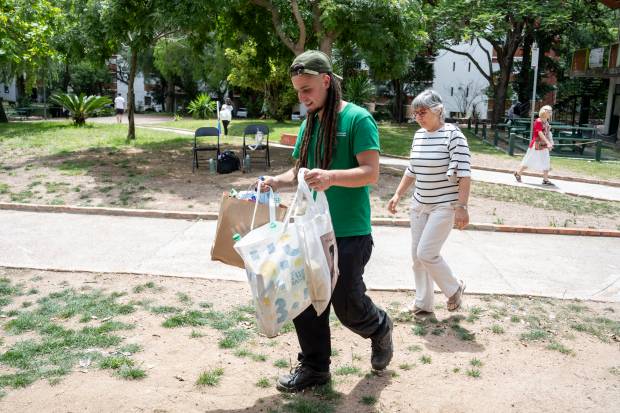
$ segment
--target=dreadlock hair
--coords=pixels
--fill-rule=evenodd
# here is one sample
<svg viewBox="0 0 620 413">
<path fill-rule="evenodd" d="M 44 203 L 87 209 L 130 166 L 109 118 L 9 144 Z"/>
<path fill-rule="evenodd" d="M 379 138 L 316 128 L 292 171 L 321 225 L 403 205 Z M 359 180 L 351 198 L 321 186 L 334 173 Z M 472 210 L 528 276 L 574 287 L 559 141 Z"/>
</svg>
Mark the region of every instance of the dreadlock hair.
<svg viewBox="0 0 620 413">
<path fill-rule="evenodd" d="M 337 142 L 336 138 L 337 132 L 337 123 L 340 110 L 341 94 L 341 87 L 337 78 L 330 72 L 328 75 L 331 81 L 328 90 L 327 98 L 323 108 L 323 114 L 322 119 L 319 125 L 315 150 L 315 167 L 326 170 L 330 169 L 332 162 L 332 157 L 336 150 Z M 315 121 L 318 121 L 318 114 L 308 114 L 304 133 L 300 148 L 299 158 L 296 164 L 295 177 L 300 168 L 308 168 L 309 164 L 309 148 Z M 320 148 L 324 148 L 322 152 Z"/>
</svg>

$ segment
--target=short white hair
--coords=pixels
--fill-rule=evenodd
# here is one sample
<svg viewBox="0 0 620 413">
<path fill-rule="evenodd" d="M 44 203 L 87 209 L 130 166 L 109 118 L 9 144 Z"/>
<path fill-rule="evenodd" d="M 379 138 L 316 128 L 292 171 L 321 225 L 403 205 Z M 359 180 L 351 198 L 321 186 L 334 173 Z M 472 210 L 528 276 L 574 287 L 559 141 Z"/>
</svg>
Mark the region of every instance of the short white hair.
<svg viewBox="0 0 620 413">
<path fill-rule="evenodd" d="M 441 96 L 435 91 L 431 89 L 427 89 L 417 96 L 416 96 L 412 103 L 412 108 L 414 111 L 422 109 L 428 109 L 435 113 L 440 112 L 440 121 L 445 123 L 445 110 Z"/>
<path fill-rule="evenodd" d="M 553 111 L 553 109 L 551 106 L 547 105 L 546 105 L 542 107 L 539 112 L 539 117 L 541 117 L 541 118 L 548 112 Z"/>
</svg>

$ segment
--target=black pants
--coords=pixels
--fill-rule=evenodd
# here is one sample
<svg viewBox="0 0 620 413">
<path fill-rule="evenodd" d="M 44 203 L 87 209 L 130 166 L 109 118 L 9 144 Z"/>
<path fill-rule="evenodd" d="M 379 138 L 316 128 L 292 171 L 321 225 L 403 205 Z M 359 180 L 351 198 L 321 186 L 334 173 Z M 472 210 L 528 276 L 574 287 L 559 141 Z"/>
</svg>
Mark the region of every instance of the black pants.
<svg viewBox="0 0 620 413">
<path fill-rule="evenodd" d="M 373 237 L 369 234 L 363 236 L 343 237 L 337 238 L 338 254 L 338 262 L 340 273 L 331 301 L 336 314 L 343 325 L 364 338 L 381 337 L 389 327 L 386 313 L 382 310 L 377 308 L 369 297 L 365 294 L 366 288 L 363 278 L 364 268 L 371 256 L 373 245 Z M 298 360 L 318 371 L 324 372 L 329 371 L 331 348 L 329 318 L 330 310 L 329 306 L 319 317 L 312 305 L 293 320 L 295 325 L 301 350 L 298 356 Z"/>
<path fill-rule="evenodd" d="M 221 122 L 223 123 L 224 131 L 224 135 L 228 135 L 228 133 L 227 128 L 230 121 L 224 120 Z"/>
</svg>

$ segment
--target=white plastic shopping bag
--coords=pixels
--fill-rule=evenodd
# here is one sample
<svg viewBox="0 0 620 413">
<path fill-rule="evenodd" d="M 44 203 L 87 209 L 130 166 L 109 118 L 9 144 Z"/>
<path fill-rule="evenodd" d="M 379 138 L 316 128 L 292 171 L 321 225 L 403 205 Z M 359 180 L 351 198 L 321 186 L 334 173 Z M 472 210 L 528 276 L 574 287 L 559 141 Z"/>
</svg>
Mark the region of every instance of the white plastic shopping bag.
<svg viewBox="0 0 620 413">
<path fill-rule="evenodd" d="M 277 335 L 285 323 L 292 320 L 309 306 L 311 302 L 306 283 L 305 271 L 297 231 L 294 225 L 289 225 L 290 219 L 290 208 L 283 222 L 275 222 L 275 205 L 272 191 L 270 191 L 269 202 L 269 209 L 274 211 L 274 218 L 270 223 L 255 229 L 253 220 L 251 227 L 251 231 L 240 241 L 235 244 L 235 249 L 243 259 L 254 299 L 255 309 L 259 332 L 271 337 Z M 260 190 L 261 180 L 258 184 Z"/>
<path fill-rule="evenodd" d="M 289 211 L 295 209 L 294 216 L 294 224 L 299 240 L 302 245 L 301 251 L 306 275 L 306 281 L 311 302 L 319 316 L 327 308 L 339 275 L 338 264 L 338 255 L 336 239 L 329 209 L 327 198 L 324 192 L 310 190 L 305 180 L 305 174 L 310 171 L 302 167 L 298 174 L 298 190 L 296 196 L 297 204 L 290 207 Z M 302 205 L 303 198 L 306 198 L 308 203 L 305 214 L 301 216 L 296 216 Z"/>
</svg>

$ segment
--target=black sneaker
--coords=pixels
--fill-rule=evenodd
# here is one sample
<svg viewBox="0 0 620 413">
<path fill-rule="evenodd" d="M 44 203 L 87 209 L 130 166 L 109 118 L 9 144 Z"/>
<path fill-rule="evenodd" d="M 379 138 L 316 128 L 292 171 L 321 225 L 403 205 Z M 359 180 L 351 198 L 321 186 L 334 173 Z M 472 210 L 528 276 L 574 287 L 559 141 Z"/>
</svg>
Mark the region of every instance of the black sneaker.
<svg viewBox="0 0 620 413">
<path fill-rule="evenodd" d="M 393 344 L 392 340 L 393 324 L 392 318 L 387 314 L 388 319 L 389 329 L 382 337 L 372 339 L 372 348 L 371 365 L 374 370 L 381 370 L 386 368 L 390 362 L 393 356 Z"/>
<path fill-rule="evenodd" d="M 284 392 L 298 392 L 303 390 L 308 387 L 315 385 L 322 385 L 328 382 L 331 378 L 330 372 L 318 372 L 309 366 L 300 363 L 295 367 L 294 372 L 291 368 L 291 374 L 282 377 L 277 380 L 276 385 L 277 389 Z"/>
</svg>

